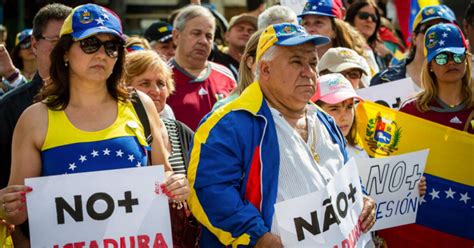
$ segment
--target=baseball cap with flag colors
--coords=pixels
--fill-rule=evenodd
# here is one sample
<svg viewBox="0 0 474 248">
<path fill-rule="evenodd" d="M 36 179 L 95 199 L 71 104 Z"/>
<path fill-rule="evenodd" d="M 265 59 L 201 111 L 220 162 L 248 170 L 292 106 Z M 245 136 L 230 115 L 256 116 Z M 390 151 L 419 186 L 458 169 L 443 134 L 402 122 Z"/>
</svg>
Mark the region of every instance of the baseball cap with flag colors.
<svg viewBox="0 0 474 248">
<path fill-rule="evenodd" d="M 434 20 L 438 19 L 443 20 L 450 23 L 455 23 L 456 19 L 451 9 L 448 7 L 444 5 L 437 5 L 433 6 L 427 6 L 421 9 L 416 16 L 413 22 L 413 26 L 412 28 L 413 32 L 415 32 L 418 26 L 421 24 Z"/>
<path fill-rule="evenodd" d="M 75 8 L 72 12 L 66 19 L 60 31 L 60 36 L 71 34 L 74 40 L 81 40 L 99 33 L 104 33 L 111 34 L 116 36 L 124 41 L 126 38 L 122 31 L 122 27 L 120 19 L 113 11 L 95 4 L 84 4 L 86 5 L 81 5 Z"/>
<path fill-rule="evenodd" d="M 429 28 L 426 32 L 424 41 L 425 45 L 424 52 L 426 56 L 428 62 L 430 62 L 434 57 L 440 53 L 444 52 L 448 52 L 458 54 L 462 54 L 466 52 L 468 46 L 467 42 L 458 26 L 451 24 L 438 24 Z"/>
<path fill-rule="evenodd" d="M 317 35 L 312 35 L 308 34 L 302 26 L 294 24 L 288 23 L 281 23 L 268 26 L 263 32 L 260 37 L 257 48 L 256 57 L 257 63 L 261 57 L 265 52 L 267 50 L 274 45 L 285 46 L 295 46 L 303 44 L 311 41 L 314 45 L 321 45 L 329 43 L 331 41 L 328 37 Z"/>
<path fill-rule="evenodd" d="M 334 17 L 341 19 L 343 18 L 341 9 L 343 6 L 341 0 L 308 0 L 305 5 L 303 11 L 298 17 L 303 17 L 306 15 L 316 15 Z"/>
<path fill-rule="evenodd" d="M 24 41 L 28 38 L 32 36 L 32 29 L 25 29 L 17 34 L 16 37 L 15 42 L 15 46 L 19 45 L 20 43 Z"/>
<path fill-rule="evenodd" d="M 329 104 L 336 104 L 346 100 L 350 98 L 355 98 L 363 102 L 363 99 L 359 96 L 358 96 L 350 82 L 340 73 L 332 73 L 324 75 L 319 78 L 319 84 L 320 92 L 319 96 L 312 100 L 315 102 L 319 100 Z"/>
</svg>

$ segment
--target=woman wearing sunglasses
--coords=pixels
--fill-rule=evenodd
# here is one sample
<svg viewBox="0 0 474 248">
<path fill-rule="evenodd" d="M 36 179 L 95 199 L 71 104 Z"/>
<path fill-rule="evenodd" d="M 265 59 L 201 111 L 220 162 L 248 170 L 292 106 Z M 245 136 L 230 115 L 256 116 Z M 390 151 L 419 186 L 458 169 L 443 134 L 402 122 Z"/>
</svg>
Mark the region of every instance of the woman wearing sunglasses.
<svg viewBox="0 0 474 248">
<path fill-rule="evenodd" d="M 33 77 L 37 71 L 37 67 L 36 58 L 32 48 L 31 43 L 32 29 L 25 29 L 17 34 L 15 42 L 15 46 L 11 53 L 11 57 L 12 61 L 16 68 L 20 70 L 22 75 L 24 76 L 27 81 L 31 81 Z"/>
<path fill-rule="evenodd" d="M 470 74 L 472 69 L 471 60 L 472 55 L 468 53 L 467 47 L 467 43 L 459 27 L 453 24 L 437 24 L 428 29 L 425 34 L 425 48 L 426 60 L 422 68 L 421 80 L 424 91 L 418 94 L 416 98 L 406 103 L 401 109 L 401 111 L 448 126 L 456 129 L 474 133 L 473 124 L 471 121 L 473 117 L 474 101 L 472 80 Z"/>
<path fill-rule="evenodd" d="M 25 208 L 25 187 L 21 186 L 25 178 L 127 168 L 141 167 L 150 164 L 164 164 L 167 178 L 160 188 L 173 200 L 182 201 L 186 199 L 189 193 L 188 183 L 183 174 L 173 174 L 167 158 L 168 154 L 161 137 L 160 119 L 151 99 L 143 93 L 138 92 L 138 96 L 142 103 L 149 120 L 153 140 L 149 153 L 142 123 L 130 99 L 130 94 L 121 82 L 125 52 L 123 35 L 120 20 L 112 11 L 94 4 L 87 4 L 75 8 L 65 21 L 61 29 L 60 38 L 51 54 L 50 80 L 46 83 L 38 96 L 40 101 L 27 109 L 20 118 L 13 135 L 12 162 L 8 193 L 1 196 L 0 215 L 10 223 L 19 224 L 27 219 Z"/>
<path fill-rule="evenodd" d="M 374 59 L 368 61 L 371 68 L 375 68 L 373 72 L 377 73 L 382 70 L 386 69 L 388 62 L 391 58 L 390 52 L 385 48 L 383 42 L 379 39 L 378 34 L 381 25 L 380 14 L 377 5 L 371 0 L 364 0 L 352 4 L 347 11 L 345 20 L 353 26 L 362 34 L 369 46 L 365 48 L 368 55 Z M 370 64 L 373 60 L 377 64 Z"/>
</svg>

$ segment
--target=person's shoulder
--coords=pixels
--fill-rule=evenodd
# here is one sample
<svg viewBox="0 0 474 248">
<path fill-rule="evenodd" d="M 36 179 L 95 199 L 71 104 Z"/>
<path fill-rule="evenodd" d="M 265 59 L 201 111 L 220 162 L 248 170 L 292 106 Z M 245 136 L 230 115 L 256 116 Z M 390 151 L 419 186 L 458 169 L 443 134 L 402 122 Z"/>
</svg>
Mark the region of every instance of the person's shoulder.
<svg viewBox="0 0 474 248">
<path fill-rule="evenodd" d="M 211 71 L 212 70 L 221 74 L 228 78 L 234 82 L 235 82 L 235 79 L 231 71 L 225 66 L 211 61 L 208 61 L 210 64 Z"/>
<path fill-rule="evenodd" d="M 370 86 L 373 86 L 393 81 L 405 78 L 406 76 L 406 65 L 404 61 L 403 62 L 388 68 L 378 73 L 372 78 L 370 82 Z"/>
<path fill-rule="evenodd" d="M 417 105 L 417 99 L 415 96 L 404 101 L 401 105 L 400 110 L 401 112 L 410 113 L 418 112 L 416 105 Z"/>
<path fill-rule="evenodd" d="M 4 104 L 11 103 L 13 103 L 27 101 L 33 102 L 32 101 L 34 97 L 39 91 L 41 87 L 41 82 L 39 82 L 34 80 L 30 82 L 23 84 L 16 88 L 8 92 L 0 98 L 0 106 Z"/>
</svg>

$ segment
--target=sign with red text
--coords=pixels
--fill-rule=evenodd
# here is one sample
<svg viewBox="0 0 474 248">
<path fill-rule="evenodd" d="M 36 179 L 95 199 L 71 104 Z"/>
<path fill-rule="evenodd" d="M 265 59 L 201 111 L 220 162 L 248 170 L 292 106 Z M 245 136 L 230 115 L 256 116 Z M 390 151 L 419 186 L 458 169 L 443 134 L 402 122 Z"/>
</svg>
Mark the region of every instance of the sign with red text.
<svg viewBox="0 0 474 248">
<path fill-rule="evenodd" d="M 358 169 L 367 193 L 376 201 L 376 223 L 372 229 L 373 231 L 408 224 L 415 223 L 418 209 L 420 202 L 418 186 L 419 182 L 424 170 L 429 151 L 427 148 L 426 150 L 382 158 L 356 158 Z"/>
<path fill-rule="evenodd" d="M 331 180 L 325 188 L 313 193 L 275 204 L 275 212 L 279 231 L 284 247 L 329 247 L 333 248 L 344 247 L 364 247 L 366 243 L 370 240 L 370 235 L 363 233 L 359 219 L 363 206 L 363 196 L 361 188 L 359 176 L 354 159 L 351 159 Z"/>
<path fill-rule="evenodd" d="M 415 96 L 421 89 L 413 82 L 411 78 L 402 79 L 365 88 L 359 89 L 357 90 L 357 94 L 366 100 L 368 100 L 385 106 L 394 109 L 398 110 L 403 102 L 408 99 Z"/>
<path fill-rule="evenodd" d="M 27 194 L 27 205 L 30 233 L 31 247 L 61 248 L 71 247 L 118 247 L 122 248 L 141 247 L 149 247 L 162 248 L 173 247 L 172 241 L 169 208 L 167 195 L 161 193 L 159 185 L 165 181 L 163 166 L 149 166 L 147 167 L 113 170 L 43 177 L 26 179 L 25 185 L 32 187 L 33 191 Z"/>
</svg>

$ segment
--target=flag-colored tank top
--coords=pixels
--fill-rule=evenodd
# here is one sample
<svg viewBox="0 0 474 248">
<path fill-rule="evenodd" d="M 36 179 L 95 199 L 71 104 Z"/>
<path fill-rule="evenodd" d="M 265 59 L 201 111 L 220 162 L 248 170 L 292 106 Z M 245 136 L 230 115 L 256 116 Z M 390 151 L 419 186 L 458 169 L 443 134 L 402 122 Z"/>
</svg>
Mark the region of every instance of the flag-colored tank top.
<svg viewBox="0 0 474 248">
<path fill-rule="evenodd" d="M 81 130 L 75 127 L 69 120 L 64 111 L 56 111 L 48 109 L 48 128 L 45 140 L 41 150 L 42 168 L 42 176 L 66 174 L 135 167 L 147 166 L 147 145 L 142 124 L 139 119 L 131 102 L 126 103 L 119 101 L 117 116 L 113 124 L 102 130 L 90 132 Z"/>
</svg>

